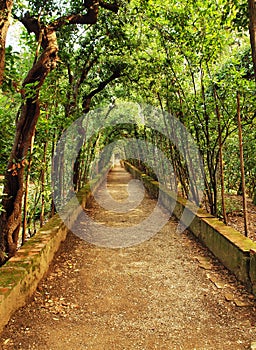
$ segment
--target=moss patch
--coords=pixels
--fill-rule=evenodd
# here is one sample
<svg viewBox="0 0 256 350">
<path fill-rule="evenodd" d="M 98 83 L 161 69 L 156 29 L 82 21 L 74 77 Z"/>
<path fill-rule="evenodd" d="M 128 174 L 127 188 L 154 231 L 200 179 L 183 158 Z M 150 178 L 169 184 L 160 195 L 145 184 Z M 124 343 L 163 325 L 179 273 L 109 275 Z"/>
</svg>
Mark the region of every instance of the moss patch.
<svg viewBox="0 0 256 350">
<path fill-rule="evenodd" d="M 4 267 L 2 268 L 1 269 L 0 282 L 0 286 L 1 288 L 10 287 L 17 284 L 26 273 L 26 271 L 24 268 L 20 267 L 18 268 L 17 266 L 16 268 L 12 267 Z"/>
</svg>

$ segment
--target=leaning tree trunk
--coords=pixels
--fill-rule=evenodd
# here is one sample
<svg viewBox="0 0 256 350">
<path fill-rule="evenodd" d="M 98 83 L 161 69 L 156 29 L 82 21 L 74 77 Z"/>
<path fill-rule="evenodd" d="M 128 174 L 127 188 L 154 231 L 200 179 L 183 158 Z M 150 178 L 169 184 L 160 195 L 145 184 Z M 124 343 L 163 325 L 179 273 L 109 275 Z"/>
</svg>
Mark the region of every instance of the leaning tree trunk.
<svg viewBox="0 0 256 350">
<path fill-rule="evenodd" d="M 58 56 L 58 46 L 57 42 L 56 31 L 66 25 L 82 24 L 95 24 L 97 21 L 99 6 L 115 13 L 119 12 L 117 3 L 108 4 L 104 1 L 98 0 L 90 0 L 84 2 L 84 9 L 88 12 L 79 14 L 74 13 L 57 19 L 47 26 L 42 25 L 39 20 L 30 16 L 28 11 L 21 20 L 29 33 L 35 33 L 38 43 L 38 51 L 41 46 L 43 50 L 41 55 L 35 63 L 29 72 L 23 83 L 23 88 L 21 92 L 23 101 L 17 123 L 14 143 L 8 165 L 8 170 L 6 171 L 4 193 L 6 194 L 3 204 L 4 211 L 0 217 L 0 264 L 4 262 L 6 258 L 14 255 L 18 244 L 18 239 L 21 222 L 24 167 L 32 136 L 34 133 L 40 111 L 39 104 L 39 92 L 42 85 L 49 72 L 56 67 Z M 86 103 L 86 107 L 96 92 L 97 88 L 91 95 L 87 96 Z"/>
<path fill-rule="evenodd" d="M 6 38 L 9 26 L 10 26 L 11 13 L 13 5 L 13 0 L 1 0 L 0 3 L 0 85 L 2 84 L 3 80 L 5 64 L 5 52 Z"/>
<path fill-rule="evenodd" d="M 4 262 L 6 258 L 14 255 L 17 248 L 21 221 L 24 174 L 24 170 L 27 154 L 40 112 L 39 103 L 39 94 L 40 88 L 49 72 L 56 66 L 58 48 L 55 31 L 51 29 L 43 28 L 43 39 L 42 44 L 44 51 L 29 72 L 23 83 L 22 95 L 23 103 L 20 110 L 16 128 L 16 133 L 14 142 L 8 165 L 8 169 L 6 173 L 4 191 L 6 195 L 3 201 L 3 207 L 5 211 L 1 213 L 0 222 L 0 264 Z"/>
</svg>

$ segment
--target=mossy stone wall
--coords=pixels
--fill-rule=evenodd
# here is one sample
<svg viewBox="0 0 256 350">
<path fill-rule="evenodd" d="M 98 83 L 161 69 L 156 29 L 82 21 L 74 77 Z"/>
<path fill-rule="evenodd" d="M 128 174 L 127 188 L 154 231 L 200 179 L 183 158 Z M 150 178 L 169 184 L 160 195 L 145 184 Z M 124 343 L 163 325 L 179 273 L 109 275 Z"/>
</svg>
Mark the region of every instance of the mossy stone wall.
<svg viewBox="0 0 256 350">
<path fill-rule="evenodd" d="M 139 178 L 145 185 L 145 187 L 153 197 L 157 198 L 160 192 L 161 204 L 175 216 L 179 220 L 183 216 L 184 223 L 193 234 L 200 239 L 203 243 L 238 279 L 245 284 L 248 289 L 256 295 L 256 242 L 244 236 L 239 232 L 232 228 L 226 225 L 218 219 L 183 198 L 175 196 L 176 194 L 160 186 L 158 182 L 153 180 L 143 173 L 127 162 L 123 162 L 125 167 L 135 178 Z M 189 223 L 188 227 L 186 222 Z"/>
</svg>

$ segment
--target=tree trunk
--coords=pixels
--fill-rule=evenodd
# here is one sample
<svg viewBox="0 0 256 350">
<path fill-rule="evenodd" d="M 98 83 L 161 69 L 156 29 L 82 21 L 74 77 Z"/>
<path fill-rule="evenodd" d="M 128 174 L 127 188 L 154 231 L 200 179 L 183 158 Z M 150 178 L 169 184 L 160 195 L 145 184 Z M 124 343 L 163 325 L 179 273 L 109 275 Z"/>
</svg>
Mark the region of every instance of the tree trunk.
<svg viewBox="0 0 256 350">
<path fill-rule="evenodd" d="M 256 5 L 255 0 L 248 0 L 249 20 L 249 25 L 250 41 L 251 45 L 252 57 L 254 72 L 254 77 L 256 82 Z"/>
<path fill-rule="evenodd" d="M 41 173 L 41 204 L 40 223 L 40 227 L 42 227 L 44 223 L 45 219 L 45 184 L 46 178 L 45 180 L 46 175 L 47 165 L 47 151 L 48 143 L 46 140 L 44 143 L 43 157 L 43 161 Z"/>
<path fill-rule="evenodd" d="M 26 180 L 25 183 L 24 201 L 23 212 L 23 218 L 22 237 L 22 244 L 24 244 L 26 239 L 27 223 L 27 218 L 28 196 L 29 190 L 30 174 L 32 161 L 32 157 L 34 141 L 34 135 L 32 136 L 30 147 L 30 155 L 28 163 Z"/>
<path fill-rule="evenodd" d="M 241 178 L 242 190 L 243 204 L 244 224 L 245 236 L 248 236 L 248 222 L 247 203 L 246 195 L 245 178 L 244 167 L 243 148 L 242 129 L 241 123 L 240 104 L 240 95 L 238 91 L 237 93 L 237 110 L 238 130 L 239 140 L 240 158 Z"/>
<path fill-rule="evenodd" d="M 56 131 L 52 140 L 51 149 L 51 158 L 52 160 L 51 169 L 55 169 L 56 165 L 55 164 L 54 157 L 56 146 L 56 138 L 57 140 Z M 55 215 L 56 211 L 54 199 L 54 194 L 52 191 L 51 196 L 51 212 L 50 217 L 53 217 Z M 51 186 L 52 184 L 52 189 L 54 184 L 54 183 L 52 180 Z"/>
<path fill-rule="evenodd" d="M 16 127 L 16 132 L 13 146 L 8 164 L 8 168 L 5 177 L 5 181 L 4 192 L 6 195 L 3 201 L 3 207 L 5 211 L 1 213 L 0 230 L 0 264 L 4 262 L 8 256 L 8 258 L 14 255 L 16 251 L 21 223 L 22 204 L 24 176 L 24 168 L 29 147 L 31 143 L 31 139 L 35 131 L 36 124 L 40 113 L 39 102 L 39 90 L 48 74 L 56 65 L 58 48 L 56 35 L 54 31 L 50 29 L 44 28 L 44 44 L 45 48 L 38 60 L 33 66 L 29 72 L 23 83 L 22 95 L 23 103 L 21 107 Z"/>
<path fill-rule="evenodd" d="M 222 211 L 224 223 L 227 224 L 227 218 L 225 202 L 225 197 L 224 178 L 224 174 L 223 155 L 222 134 L 221 125 L 221 117 L 218 103 L 216 89 L 214 86 L 214 95 L 216 114 L 218 122 L 218 133 L 219 153 L 219 158 L 220 170 L 221 190 L 221 191 Z"/>
<path fill-rule="evenodd" d="M 13 0 L 4 0 L 0 1 L 0 85 L 2 85 L 4 73 L 5 63 L 5 54 L 6 38 L 9 26 L 10 26 L 11 14 L 12 9 L 13 5 Z"/>
<path fill-rule="evenodd" d="M 28 151 L 35 129 L 40 112 L 39 103 L 39 91 L 50 71 L 55 68 L 58 60 L 58 47 L 56 31 L 66 25 L 81 24 L 94 24 L 97 22 L 99 6 L 116 13 L 118 10 L 118 4 L 108 4 L 100 0 L 84 1 L 84 8 L 88 12 L 79 14 L 74 13 L 57 19 L 47 26 L 40 23 L 38 18 L 32 18 L 28 11 L 21 20 L 29 33 L 34 33 L 38 41 L 38 47 L 42 47 L 43 51 L 41 55 L 35 63 L 29 72 L 23 83 L 23 88 L 21 92 L 23 103 L 20 110 L 13 147 L 8 164 L 8 169 L 6 173 L 4 191 L 6 195 L 3 201 L 3 206 L 4 212 L 1 213 L 0 220 L 0 264 L 4 263 L 6 259 L 14 255 L 16 251 L 21 223 L 24 167 Z M 91 95 L 87 96 L 87 103 L 97 92 L 97 88 Z"/>
</svg>

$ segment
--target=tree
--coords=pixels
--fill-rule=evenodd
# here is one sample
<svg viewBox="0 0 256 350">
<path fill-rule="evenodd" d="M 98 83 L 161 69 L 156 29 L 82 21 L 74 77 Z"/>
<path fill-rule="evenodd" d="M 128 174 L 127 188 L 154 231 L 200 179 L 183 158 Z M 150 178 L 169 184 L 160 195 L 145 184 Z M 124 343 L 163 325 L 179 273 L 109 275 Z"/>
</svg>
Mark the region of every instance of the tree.
<svg viewBox="0 0 256 350">
<path fill-rule="evenodd" d="M 21 222 L 24 175 L 24 170 L 27 159 L 26 159 L 31 142 L 40 113 L 40 107 L 39 96 L 40 90 L 47 76 L 56 66 L 58 62 L 58 48 L 57 31 L 66 26 L 82 24 L 83 25 L 87 24 L 91 25 L 96 24 L 100 7 L 117 13 L 118 9 L 118 4 L 109 4 L 102 1 L 94 0 L 89 0 L 84 2 L 82 6 L 77 9 L 77 13 L 67 14 L 52 20 L 48 23 L 42 23 L 39 12 L 38 17 L 32 16 L 28 11 L 19 19 L 26 28 L 29 33 L 34 33 L 38 43 L 38 49 L 42 47 L 42 53 L 36 58 L 34 63 L 23 82 L 21 91 L 22 103 L 18 117 L 14 142 L 8 164 L 8 168 L 5 177 L 3 208 L 4 210 L 1 215 L 0 232 L 0 263 L 4 263 L 7 254 L 9 258 L 15 254 L 17 247 Z"/>
<path fill-rule="evenodd" d="M 0 85 L 2 85 L 4 72 L 5 62 L 5 50 L 6 38 L 9 26 L 10 26 L 11 14 L 12 9 L 13 5 L 13 0 L 4 0 L 0 1 Z"/>
<path fill-rule="evenodd" d="M 254 74 L 255 80 L 256 82 L 256 5 L 255 0 L 248 0 L 249 18 L 249 29 L 251 46 L 252 56 L 253 65 L 254 69 Z"/>
</svg>

